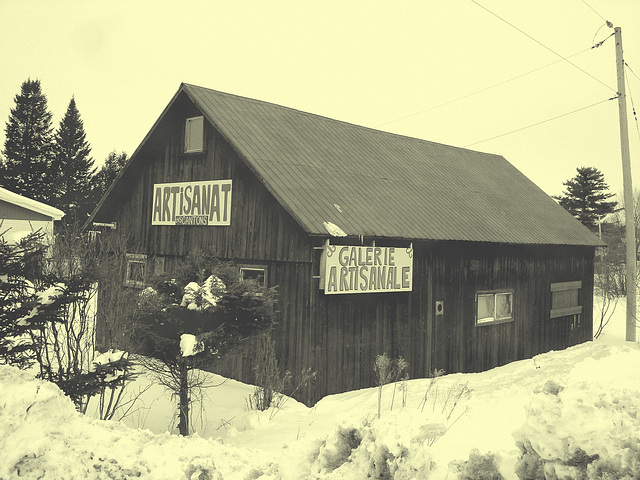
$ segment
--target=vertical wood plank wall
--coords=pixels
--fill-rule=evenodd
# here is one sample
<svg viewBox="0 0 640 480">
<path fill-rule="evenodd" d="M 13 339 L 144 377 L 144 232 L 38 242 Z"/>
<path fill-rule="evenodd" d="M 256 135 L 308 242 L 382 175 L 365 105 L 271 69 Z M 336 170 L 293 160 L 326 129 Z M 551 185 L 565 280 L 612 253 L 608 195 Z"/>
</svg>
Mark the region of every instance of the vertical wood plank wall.
<svg viewBox="0 0 640 480">
<path fill-rule="evenodd" d="M 132 253 L 144 253 L 148 255 L 185 256 L 195 248 L 213 252 L 221 258 L 252 261 L 310 261 L 312 256 L 308 239 L 293 220 L 239 158 L 224 139 L 208 123 L 205 134 L 206 149 L 204 153 L 183 154 L 183 125 L 185 117 L 197 115 L 198 111 L 191 110 L 188 103 L 183 110 L 167 116 L 166 123 L 147 143 L 147 148 L 140 152 L 135 171 L 128 172 L 126 194 L 119 197 L 119 205 L 114 210 L 114 218 L 118 223 L 118 230 L 129 236 L 128 246 Z M 151 226 L 153 185 L 158 183 L 233 179 L 231 227 L 178 226 Z"/>
<path fill-rule="evenodd" d="M 236 262 L 266 266 L 270 286 L 279 285 L 278 321 L 275 331 L 277 354 L 282 366 L 293 374 L 295 381 L 304 367 L 317 371 L 317 381 L 298 396 L 309 404 L 328 394 L 375 385 L 373 366 L 376 355 L 402 356 L 409 363 L 411 378 L 428 376 L 436 368 L 451 372 L 474 372 L 588 340 L 592 337 L 593 247 L 534 247 L 451 242 L 414 241 L 413 291 L 399 293 L 326 295 L 318 288 L 319 256 L 314 254 L 313 246 L 321 246 L 324 239 L 309 237 L 260 182 L 217 131 L 206 123 L 204 154 L 182 154 L 184 118 L 200 114 L 188 100 L 180 98 L 139 153 L 137 163 L 132 166 L 114 203 L 98 221 L 118 221 L 118 229 L 129 237 L 130 251 L 164 259 L 158 263 L 170 271 L 177 260 L 197 248 Z M 152 192 L 154 183 L 226 179 L 233 178 L 232 220 L 230 227 L 151 226 Z M 478 290 L 511 289 L 514 293 L 514 322 L 475 327 L 475 295 Z M 551 303 L 550 283 L 581 280 L 580 303 L 584 308 L 578 325 L 573 317 L 549 318 Z M 254 381 L 250 342 L 245 353 L 233 356 L 221 366 L 222 372 L 243 381 Z M 435 301 L 444 301 L 444 314 L 435 316 Z M 392 245 L 408 245 L 408 240 L 385 240 Z M 345 243 L 358 244 L 360 239 L 346 239 Z"/>
<path fill-rule="evenodd" d="M 458 242 L 414 243 L 414 280 L 412 293 L 355 294 L 326 296 L 315 285 L 311 293 L 310 343 L 311 361 L 318 373 L 318 380 L 305 399 L 312 402 L 327 394 L 375 385 L 373 366 L 376 355 L 385 353 L 394 358 L 401 356 L 408 361 L 411 378 L 428 376 L 436 368 L 450 372 L 478 372 L 553 349 L 560 349 L 592 339 L 593 249 L 576 247 L 539 247 L 469 244 Z M 513 322 L 475 327 L 475 295 L 478 290 L 514 290 Z M 572 317 L 550 318 L 551 300 L 551 282 L 582 280 L 579 302 L 584 307 L 578 325 Z M 444 314 L 435 316 L 435 301 L 444 301 Z M 292 372 L 298 366 L 291 364 Z"/>
</svg>

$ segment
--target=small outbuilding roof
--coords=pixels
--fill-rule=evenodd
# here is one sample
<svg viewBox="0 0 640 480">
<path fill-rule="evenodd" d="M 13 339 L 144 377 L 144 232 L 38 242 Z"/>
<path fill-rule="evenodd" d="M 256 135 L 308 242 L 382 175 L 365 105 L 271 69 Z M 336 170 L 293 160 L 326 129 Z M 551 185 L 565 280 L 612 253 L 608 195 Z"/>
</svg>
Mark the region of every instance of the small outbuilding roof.
<svg viewBox="0 0 640 480">
<path fill-rule="evenodd" d="M 602 245 L 598 238 L 501 156 L 446 145 L 372 129 L 266 102 L 238 96 L 184 83 L 149 133 L 147 139 L 179 96 L 186 95 L 229 143 L 279 202 L 308 234 L 327 236 L 336 225 L 345 235 L 403 239 L 448 240 L 526 244 Z M 144 142 L 132 156 L 128 166 L 135 162 Z"/>
<path fill-rule="evenodd" d="M 0 200 L 32 211 L 51 218 L 53 220 L 60 220 L 65 214 L 64 212 L 56 208 L 38 201 L 34 200 L 13 192 L 4 188 L 0 187 Z"/>
</svg>

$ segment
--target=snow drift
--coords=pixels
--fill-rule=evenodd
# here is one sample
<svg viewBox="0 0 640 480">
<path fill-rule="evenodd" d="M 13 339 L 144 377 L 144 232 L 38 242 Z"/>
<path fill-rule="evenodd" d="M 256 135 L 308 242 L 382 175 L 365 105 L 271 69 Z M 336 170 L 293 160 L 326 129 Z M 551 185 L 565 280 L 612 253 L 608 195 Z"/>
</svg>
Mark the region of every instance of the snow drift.
<svg viewBox="0 0 640 480">
<path fill-rule="evenodd" d="M 168 434 L 157 435 L 147 430 L 137 430 L 116 422 L 99 421 L 77 413 L 72 402 L 53 384 L 33 379 L 29 374 L 8 366 L 0 366 L 0 433 L 0 477 L 4 480 L 21 478 L 34 479 L 123 479 L 127 478 L 156 479 L 205 479 L 242 478 L 252 475 L 257 479 L 260 474 L 259 462 L 253 460 L 251 452 L 223 445 L 219 442 L 195 437 L 186 438 Z"/>
<path fill-rule="evenodd" d="M 206 416 L 213 425 L 226 424 L 226 429 L 210 431 L 219 438 L 188 437 L 134 428 L 117 422 L 101 421 L 77 413 L 72 403 L 55 385 L 34 379 L 28 372 L 0 365 L 0 478 L 87 479 L 117 478 L 180 479 L 322 479 L 407 478 L 432 479 L 477 478 L 481 474 L 507 478 L 640 478 L 640 351 L 636 344 L 607 345 L 590 342 L 559 352 L 551 352 L 482 373 L 446 375 L 437 380 L 441 402 L 451 387 L 463 383 L 471 391 L 458 408 L 459 415 L 447 421 L 436 401 L 419 409 L 430 379 L 417 379 L 407 382 L 406 405 L 392 404 L 391 385 L 383 392 L 382 417 L 377 419 L 377 390 L 366 389 L 323 398 L 312 410 L 292 400 L 281 411 L 249 412 L 238 400 L 252 391 L 252 387 L 229 381 L 211 395 L 219 400 L 232 396 L 235 411 L 228 406 L 218 413 L 214 407 Z M 216 413 L 227 418 L 218 422 Z"/>
</svg>

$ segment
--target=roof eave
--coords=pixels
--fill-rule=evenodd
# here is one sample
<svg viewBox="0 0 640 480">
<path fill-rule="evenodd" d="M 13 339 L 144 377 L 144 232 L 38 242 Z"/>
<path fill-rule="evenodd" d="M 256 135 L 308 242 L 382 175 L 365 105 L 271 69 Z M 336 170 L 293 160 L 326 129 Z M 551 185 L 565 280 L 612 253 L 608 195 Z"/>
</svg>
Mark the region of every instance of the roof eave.
<svg viewBox="0 0 640 480">
<path fill-rule="evenodd" d="M 1 187 L 0 188 L 0 199 L 34 212 L 50 217 L 56 221 L 61 220 L 66 213 L 50 205 L 40 202 L 16 193 Z"/>
<path fill-rule="evenodd" d="M 128 171 L 133 163 L 136 159 L 140 151 L 156 130 L 158 126 L 176 101 L 179 96 L 185 89 L 185 84 L 181 82 L 181 85 L 168 104 L 163 110 L 158 118 L 130 157 L 125 165 L 100 200 L 85 223 L 83 228 L 87 228 L 91 223 L 120 181 Z"/>
</svg>

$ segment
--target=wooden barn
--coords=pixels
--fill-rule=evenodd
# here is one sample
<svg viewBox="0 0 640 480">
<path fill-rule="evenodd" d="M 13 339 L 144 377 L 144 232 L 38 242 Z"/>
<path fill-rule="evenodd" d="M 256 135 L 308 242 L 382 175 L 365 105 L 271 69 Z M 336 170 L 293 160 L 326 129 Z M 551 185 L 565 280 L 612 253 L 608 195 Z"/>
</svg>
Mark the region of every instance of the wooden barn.
<svg viewBox="0 0 640 480">
<path fill-rule="evenodd" d="M 278 288 L 276 343 L 279 362 L 295 376 L 308 366 L 318 373 L 316 382 L 300 397 L 309 404 L 328 394 L 374 385 L 375 355 L 402 356 L 409 364 L 411 378 L 424 377 L 437 368 L 450 372 L 476 372 L 548 351 L 591 340 L 594 254 L 601 241 L 502 157 L 384 132 L 260 101 L 183 83 L 91 216 L 96 224 L 110 224 L 128 238 L 127 284 L 139 288 L 149 275 L 168 272 L 192 249 L 201 249 L 237 263 L 242 278 L 256 278 Z M 253 379 L 251 352 L 224 365 L 223 373 L 251 383 Z"/>
</svg>

